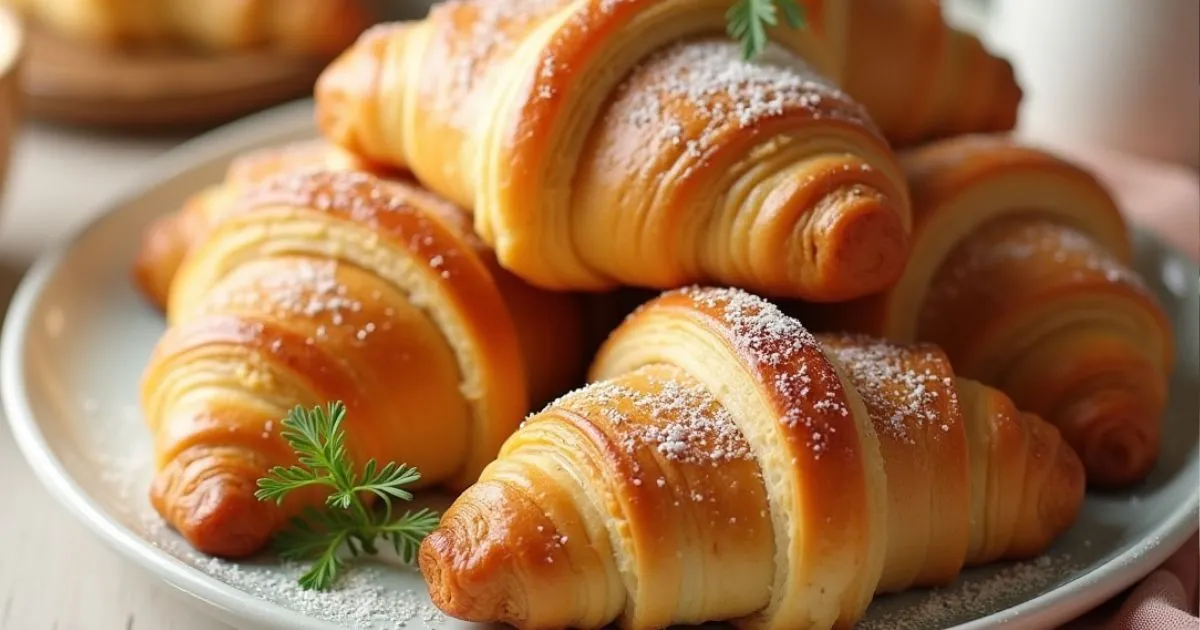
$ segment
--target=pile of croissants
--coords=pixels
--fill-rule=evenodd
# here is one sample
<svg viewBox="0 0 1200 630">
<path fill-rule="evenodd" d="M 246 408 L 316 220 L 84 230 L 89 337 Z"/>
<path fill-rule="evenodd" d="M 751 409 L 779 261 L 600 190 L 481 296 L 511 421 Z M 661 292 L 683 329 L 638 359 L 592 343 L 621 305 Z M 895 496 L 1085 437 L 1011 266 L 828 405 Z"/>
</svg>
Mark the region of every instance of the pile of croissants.
<svg viewBox="0 0 1200 630">
<path fill-rule="evenodd" d="M 652 628 L 709 621 L 782 629 L 846 627 L 861 619 L 875 594 L 952 582 L 965 566 L 1041 555 L 1077 518 L 1086 487 L 1124 488 L 1147 476 L 1157 457 L 1174 342 L 1163 309 L 1133 270 L 1128 230 L 1109 192 L 1084 169 L 1010 138 L 1022 94 L 1009 64 L 946 23 L 932 0 L 810 0 L 804 29 L 777 28 L 766 52 L 750 61 L 723 31 L 728 2 L 708 0 L 454 0 L 437 5 L 424 21 L 377 25 L 328 67 L 314 90 L 320 139 L 250 152 L 234 161 L 224 178 L 148 229 L 133 273 L 138 285 L 170 323 L 145 372 L 142 403 L 157 455 L 151 503 L 198 551 L 234 558 L 256 553 L 293 514 L 322 497 L 296 494 L 279 506 L 254 499 L 255 482 L 269 467 L 294 463 L 278 424 L 293 406 L 345 401 L 347 448 L 356 460 L 398 461 L 420 468 L 423 484 L 461 493 L 420 549 L 419 566 L 437 606 L 453 617 L 533 628 Z"/>
</svg>

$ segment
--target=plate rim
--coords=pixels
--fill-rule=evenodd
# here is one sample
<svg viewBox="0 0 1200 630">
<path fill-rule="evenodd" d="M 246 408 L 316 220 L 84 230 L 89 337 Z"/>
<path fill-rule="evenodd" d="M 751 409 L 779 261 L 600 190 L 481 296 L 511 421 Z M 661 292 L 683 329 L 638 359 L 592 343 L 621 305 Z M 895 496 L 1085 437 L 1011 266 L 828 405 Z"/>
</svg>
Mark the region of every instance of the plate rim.
<svg viewBox="0 0 1200 630">
<path fill-rule="evenodd" d="M 274 137 L 302 131 L 311 121 L 313 99 L 300 99 L 253 114 L 199 135 L 149 160 L 146 169 L 111 197 L 99 202 L 100 207 L 85 221 L 40 254 L 22 278 L 10 304 L 0 333 L 0 400 L 18 450 L 37 479 L 65 509 L 110 548 L 156 578 L 198 601 L 258 625 L 313 630 L 335 629 L 338 625 L 308 616 L 225 583 L 152 544 L 110 515 L 85 492 L 51 449 L 26 396 L 26 378 L 22 369 L 27 337 L 46 287 L 81 240 L 126 210 L 140 195 L 204 163 Z M 1100 565 L 1032 599 L 954 627 L 950 630 L 980 630 L 1018 623 L 1053 625 L 1069 621 L 1141 580 L 1174 554 L 1200 526 L 1200 489 L 1128 549 Z M 1168 256 L 1183 261 L 1195 272 L 1198 267 L 1169 244 L 1149 236 Z"/>
<path fill-rule="evenodd" d="M 247 139 L 279 136 L 301 130 L 302 114 L 313 110 L 311 98 L 293 101 L 251 115 L 192 138 L 148 161 L 146 170 L 101 204 L 100 208 L 64 238 L 47 247 L 26 272 L 13 295 L 0 332 L 0 402 L 19 452 L 35 475 L 52 496 L 96 538 L 157 579 L 192 598 L 263 627 L 285 627 L 300 630 L 334 630 L 338 625 L 311 617 L 246 592 L 209 575 L 152 544 L 113 517 L 83 490 L 52 450 L 26 397 L 26 377 L 22 369 L 28 333 L 46 286 L 81 240 L 120 214 L 144 192 L 192 169 L 197 165 L 250 144 Z"/>
</svg>

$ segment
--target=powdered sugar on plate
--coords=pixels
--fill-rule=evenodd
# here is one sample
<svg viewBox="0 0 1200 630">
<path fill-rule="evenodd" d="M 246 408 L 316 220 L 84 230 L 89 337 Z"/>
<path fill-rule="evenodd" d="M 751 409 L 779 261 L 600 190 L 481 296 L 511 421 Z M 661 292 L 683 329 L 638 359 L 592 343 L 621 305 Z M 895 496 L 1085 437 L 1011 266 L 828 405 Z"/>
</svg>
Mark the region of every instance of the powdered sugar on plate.
<svg viewBox="0 0 1200 630">
<path fill-rule="evenodd" d="M 148 436 L 142 426 L 139 410 L 131 405 L 111 410 L 91 399 L 85 399 L 81 406 L 88 417 L 107 419 L 88 424 L 108 433 L 91 435 L 92 446 L 103 445 L 103 449 L 92 448 L 81 455 L 88 467 L 99 471 L 98 482 L 117 507 L 115 515 L 128 529 L 154 547 L 213 578 L 256 598 L 278 605 L 310 618 L 329 622 L 337 627 L 359 630 L 442 628 L 455 623 L 433 606 L 416 569 L 403 566 L 387 549 L 377 557 L 352 564 L 333 590 L 322 592 L 305 590 L 299 586 L 298 579 L 306 569 L 305 565 L 279 562 L 268 554 L 243 562 L 231 562 L 198 553 L 167 526 L 148 503 L 148 490 L 153 474 L 153 463 Z"/>
<path fill-rule="evenodd" d="M 854 630 L 924 630 L 947 627 L 977 619 L 993 611 L 1023 602 L 1047 590 L 1079 570 L 1080 566 L 1067 554 L 1041 556 L 1033 560 L 977 570 L 977 574 L 970 579 L 961 579 L 955 585 L 941 589 L 920 590 L 896 596 L 884 596 L 872 606 L 868 620 L 858 624 Z"/>
</svg>

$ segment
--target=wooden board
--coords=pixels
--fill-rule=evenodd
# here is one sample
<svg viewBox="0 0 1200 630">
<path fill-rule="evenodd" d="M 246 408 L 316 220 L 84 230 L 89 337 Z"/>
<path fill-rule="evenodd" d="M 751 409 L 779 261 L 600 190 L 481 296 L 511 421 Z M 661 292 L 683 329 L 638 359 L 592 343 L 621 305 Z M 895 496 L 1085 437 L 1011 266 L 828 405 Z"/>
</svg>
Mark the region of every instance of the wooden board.
<svg viewBox="0 0 1200 630">
<path fill-rule="evenodd" d="M 227 121 L 274 104 L 311 94 L 314 81 L 329 60 L 300 59 L 269 52 L 256 52 L 204 55 L 182 51 L 142 51 L 134 53 L 100 49 L 61 38 L 35 25 L 28 26 L 29 47 L 24 86 L 29 115 L 56 122 L 134 130 L 155 130 L 168 127 L 207 126 Z"/>
</svg>

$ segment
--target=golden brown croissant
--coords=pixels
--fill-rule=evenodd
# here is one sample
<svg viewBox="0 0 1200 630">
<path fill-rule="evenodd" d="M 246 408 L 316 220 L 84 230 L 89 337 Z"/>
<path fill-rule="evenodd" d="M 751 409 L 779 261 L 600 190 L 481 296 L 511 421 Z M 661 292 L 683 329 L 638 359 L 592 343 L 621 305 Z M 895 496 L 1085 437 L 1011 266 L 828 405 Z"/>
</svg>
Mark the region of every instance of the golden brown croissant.
<svg viewBox="0 0 1200 630">
<path fill-rule="evenodd" d="M 935 139 L 968 133 L 1009 131 L 1015 126 L 1022 93 L 1009 62 L 990 53 L 976 36 L 947 25 L 938 0 L 833 0 L 847 9 L 843 84 L 850 95 L 864 105 L 894 147 L 907 146 Z"/>
<path fill-rule="evenodd" d="M 113 47 L 184 46 L 216 51 L 224 51 L 269 48 L 295 53 L 329 56 L 338 54 L 374 21 L 370 6 L 361 0 L 1 0 L 0 4 L 7 3 L 59 34 L 88 43 Z"/>
<path fill-rule="evenodd" d="M 1084 460 L 1091 483 L 1103 486 L 1124 486 L 1145 477 L 1156 461 L 1174 343 L 1169 321 L 1153 295 L 1129 268 L 1130 248 L 1126 227 L 1112 197 L 1094 177 L 1057 157 L 995 136 L 966 136 L 921 147 L 903 156 L 915 202 L 914 253 L 902 279 L 891 289 L 873 297 L 843 304 L 799 307 L 805 321 L 820 329 L 859 331 L 903 341 L 923 339 L 943 347 L 959 372 L 1007 392 L 1021 408 L 1037 413 L 1056 425 Z"/>
<path fill-rule="evenodd" d="M 171 287 L 168 309 L 169 328 L 151 358 L 143 380 L 143 410 L 154 440 L 158 471 L 151 491 L 154 507 L 200 551 L 237 557 L 257 551 L 292 512 L 321 498 L 303 494 L 279 507 L 254 499 L 255 482 L 270 466 L 291 464 L 294 457 L 279 435 L 279 422 L 293 406 L 340 400 L 347 404 L 347 447 L 355 460 L 400 461 L 420 469 L 423 484 L 460 488 L 472 482 L 538 398 L 563 391 L 582 370 L 580 312 L 571 295 L 544 293 L 494 273 L 457 208 L 408 183 L 360 172 L 305 169 L 284 173 L 242 190 L 185 258 Z"/>
<path fill-rule="evenodd" d="M 823 16 L 839 9 L 811 4 L 809 28 L 776 33 L 785 44 L 806 54 L 812 66 L 782 46 L 773 46 L 755 62 L 744 61 L 739 46 L 722 34 L 729 2 L 706 0 L 542 0 L 535 2 L 464 0 L 436 5 L 427 20 L 376 27 L 326 69 L 316 89 L 319 126 L 332 142 L 374 161 L 410 168 L 425 185 L 473 212 L 477 233 L 496 249 L 500 263 L 533 284 L 554 289 L 598 290 L 621 285 L 666 289 L 697 281 L 742 286 L 767 294 L 823 301 L 859 297 L 887 286 L 898 275 L 906 255 L 908 199 L 901 175 L 886 142 L 861 107 L 816 71 L 837 65 L 824 57 L 836 35 Z"/>
<path fill-rule="evenodd" d="M 592 367 L 593 383 L 558 400 L 525 423 L 503 446 L 499 457 L 451 507 L 420 549 L 420 564 L 435 603 L 450 615 L 467 620 L 508 622 L 520 628 L 599 627 L 616 620 L 626 628 L 652 628 L 728 619 L 741 626 L 798 630 L 849 626 L 860 618 L 875 593 L 950 582 L 967 565 L 1039 554 L 1073 522 L 1083 499 L 1083 466 L 1052 425 L 1017 410 L 1002 393 L 954 375 L 944 355 L 931 345 L 905 345 L 841 335 L 814 338 L 800 324 L 760 298 L 732 289 L 687 289 L 664 294 L 637 311 L 609 338 Z"/>
</svg>

